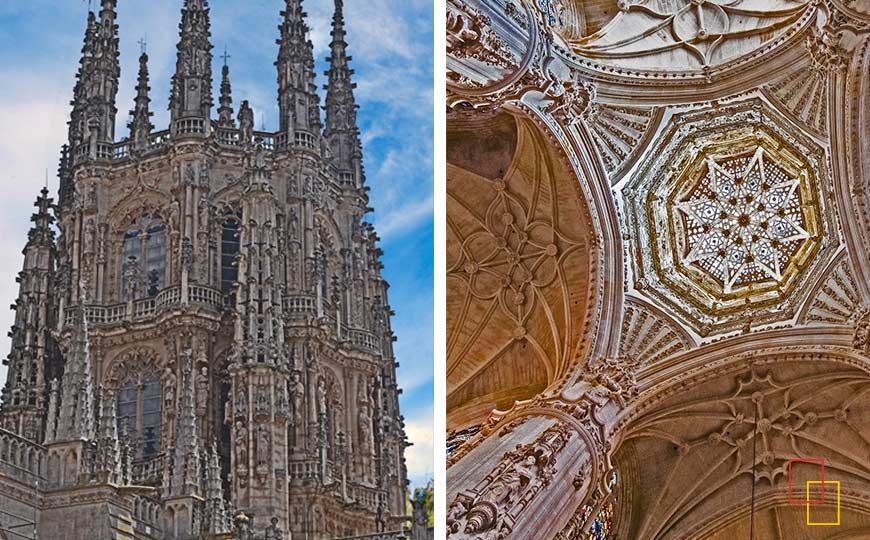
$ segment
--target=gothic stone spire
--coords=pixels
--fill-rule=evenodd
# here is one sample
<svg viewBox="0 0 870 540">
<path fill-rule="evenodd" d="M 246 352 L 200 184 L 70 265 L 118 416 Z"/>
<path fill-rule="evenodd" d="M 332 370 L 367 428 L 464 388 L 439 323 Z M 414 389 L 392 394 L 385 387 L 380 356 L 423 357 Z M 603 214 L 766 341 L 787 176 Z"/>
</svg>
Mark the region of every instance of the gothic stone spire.
<svg viewBox="0 0 870 540">
<path fill-rule="evenodd" d="M 64 144 L 61 149 L 61 155 L 58 167 L 59 189 L 59 205 L 62 207 L 72 200 L 75 191 L 74 178 L 72 172 L 72 166 L 71 149 L 69 144 Z"/>
<path fill-rule="evenodd" d="M 172 79 L 172 87 L 170 99 L 171 127 L 173 134 L 208 133 L 212 103 L 212 45 L 210 41 L 210 11 L 207 0 L 185 0 L 180 27 L 180 39 L 178 47 L 176 71 Z"/>
<path fill-rule="evenodd" d="M 182 371 L 181 387 L 181 397 L 178 403 L 176 435 L 173 458 L 173 474 L 171 483 L 170 496 L 179 497 L 197 495 L 200 487 L 200 453 L 197 432 L 193 391 L 194 387 L 193 376 L 193 361 L 192 340 L 186 338 L 181 340 L 180 362 Z"/>
<path fill-rule="evenodd" d="M 86 90 L 86 94 L 93 103 L 89 108 L 89 118 L 90 129 L 98 129 L 98 142 L 112 144 L 114 140 L 115 117 L 117 113 L 116 102 L 120 73 L 118 27 L 116 23 L 116 8 L 117 0 L 103 0 L 100 15 L 100 21 L 96 30 L 96 40 L 94 49 L 91 79 L 88 83 Z"/>
<path fill-rule="evenodd" d="M 97 441 L 96 472 L 98 481 L 102 483 L 118 483 L 122 478 L 121 469 L 122 462 L 121 446 L 118 434 L 115 397 L 111 392 L 101 392 L 102 396 L 99 429 Z"/>
<path fill-rule="evenodd" d="M 232 95 L 232 90 L 230 80 L 230 70 L 228 65 L 225 60 L 222 70 L 222 80 L 220 89 L 221 93 L 220 98 L 220 106 L 218 110 L 219 118 L 219 125 L 222 127 L 235 127 L 233 104 Z"/>
<path fill-rule="evenodd" d="M 65 355 L 65 366 L 61 384 L 61 400 L 55 440 L 61 442 L 91 440 L 95 437 L 94 401 L 88 323 L 84 307 L 85 299 L 75 310 L 75 319 L 72 326 L 68 349 Z"/>
<path fill-rule="evenodd" d="M 51 329 L 50 312 L 50 277 L 55 265 L 55 248 L 54 233 L 51 227 L 54 221 L 52 200 L 48 196 L 48 189 L 44 187 L 36 202 L 37 211 L 31 218 L 33 225 L 28 236 L 28 241 L 23 253 L 25 257 L 24 265 L 18 279 L 20 284 L 19 295 L 13 307 L 15 311 L 15 322 L 9 335 L 12 341 L 12 351 L 7 361 L 8 371 L 0 414 L 3 427 L 33 441 L 39 440 L 42 428 L 42 415 L 47 397 L 45 374 L 48 353 L 47 346 Z"/>
<path fill-rule="evenodd" d="M 69 129 L 68 143 L 74 156 L 77 145 L 83 144 L 85 106 L 87 102 L 85 91 L 85 78 L 89 74 L 92 54 L 95 46 L 96 26 L 96 17 L 93 11 L 89 11 L 87 21 L 79 66 L 76 76 L 76 82 L 73 92 L 73 100 L 69 103 L 72 107 Z"/>
<path fill-rule="evenodd" d="M 116 8 L 117 0 L 102 0 L 102 6 L 98 21 L 93 13 L 89 13 L 88 22 L 79 73 L 74 95 L 71 128 L 71 142 L 76 160 L 110 157 L 105 147 L 114 143 L 115 118 L 117 114 L 116 99 L 118 89 L 120 73 L 118 27 L 116 23 Z"/>
<path fill-rule="evenodd" d="M 277 65 L 278 74 L 280 121 L 280 131 L 289 137 L 288 145 L 296 144 L 296 133 L 300 131 L 319 137 L 321 127 L 319 97 L 316 90 L 314 69 L 313 44 L 307 37 L 309 30 L 306 20 L 306 13 L 302 10 L 301 0 L 286 0 L 286 9 L 280 13 L 284 18 L 284 22 L 279 26 L 280 38 L 276 41 L 280 45 Z"/>
<path fill-rule="evenodd" d="M 325 73 L 328 77 L 326 104 L 326 128 L 324 133 L 334 164 L 342 175 L 353 174 L 355 182 L 358 186 L 362 181 L 361 160 L 362 156 L 360 138 L 356 118 L 356 106 L 353 91 L 356 86 L 351 79 L 354 72 L 348 65 L 352 57 L 348 56 L 343 13 L 343 0 L 335 0 L 335 11 L 333 22 L 330 63 L 330 69 Z"/>
<path fill-rule="evenodd" d="M 137 93 L 134 110 L 130 112 L 132 119 L 128 126 L 130 130 L 131 139 L 135 148 L 140 149 L 145 148 L 148 143 L 148 138 L 154 126 L 151 122 L 151 118 L 153 114 L 150 110 L 150 104 L 151 100 L 149 96 L 150 88 L 149 83 L 148 60 L 148 55 L 143 51 L 139 60 L 139 70 L 137 88 Z"/>
</svg>

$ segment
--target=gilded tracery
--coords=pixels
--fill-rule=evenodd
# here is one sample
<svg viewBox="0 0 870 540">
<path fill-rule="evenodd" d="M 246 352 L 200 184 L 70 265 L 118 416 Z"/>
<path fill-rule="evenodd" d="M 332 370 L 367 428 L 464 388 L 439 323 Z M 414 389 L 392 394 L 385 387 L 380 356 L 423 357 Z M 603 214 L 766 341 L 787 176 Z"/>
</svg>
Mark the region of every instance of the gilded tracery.
<svg viewBox="0 0 870 540">
<path fill-rule="evenodd" d="M 800 181 L 790 176 L 768 158 L 760 146 L 751 156 L 743 156 L 720 161 L 708 158 L 706 162 L 706 173 L 699 177 L 698 183 L 687 198 L 675 206 L 684 216 L 687 253 L 683 262 L 697 265 L 721 282 L 725 293 L 730 293 L 739 288 L 771 280 L 781 284 L 784 271 L 809 234 L 804 227 L 805 219 L 798 190 Z"/>
</svg>

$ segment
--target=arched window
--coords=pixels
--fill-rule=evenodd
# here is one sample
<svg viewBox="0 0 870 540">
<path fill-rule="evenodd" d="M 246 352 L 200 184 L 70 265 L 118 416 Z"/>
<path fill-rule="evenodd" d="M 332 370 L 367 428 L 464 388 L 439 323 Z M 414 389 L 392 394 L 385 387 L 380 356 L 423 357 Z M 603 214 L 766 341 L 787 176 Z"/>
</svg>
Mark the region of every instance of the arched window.
<svg viewBox="0 0 870 540">
<path fill-rule="evenodd" d="M 608 493 L 600 504 L 596 505 L 588 504 L 582 506 L 563 532 L 566 538 L 574 540 L 609 540 L 612 535 L 614 523 L 614 507 L 617 501 L 616 494 L 617 479 L 617 471 L 612 471 L 608 481 Z"/>
<path fill-rule="evenodd" d="M 239 225 L 240 219 L 238 215 L 232 214 L 225 217 L 221 225 L 221 289 L 230 306 L 235 304 L 235 298 L 236 284 L 238 276 L 238 268 L 236 259 L 240 252 L 240 244 Z"/>
<path fill-rule="evenodd" d="M 128 301 L 131 282 L 135 283 L 136 299 L 154 296 L 165 287 L 167 245 L 166 238 L 166 228 L 159 214 L 145 214 L 137 220 L 132 220 L 128 226 L 124 236 L 123 249 L 123 257 L 125 269 L 129 269 L 129 265 L 135 265 L 135 271 L 122 273 L 121 286 L 122 298 Z"/>
<path fill-rule="evenodd" d="M 161 452 L 161 385 L 158 374 L 149 374 L 141 377 L 130 378 L 122 385 L 118 394 L 117 407 L 117 416 L 119 433 L 123 433 L 127 440 L 131 441 L 131 458 L 135 461 L 147 460 L 156 456 Z"/>
</svg>

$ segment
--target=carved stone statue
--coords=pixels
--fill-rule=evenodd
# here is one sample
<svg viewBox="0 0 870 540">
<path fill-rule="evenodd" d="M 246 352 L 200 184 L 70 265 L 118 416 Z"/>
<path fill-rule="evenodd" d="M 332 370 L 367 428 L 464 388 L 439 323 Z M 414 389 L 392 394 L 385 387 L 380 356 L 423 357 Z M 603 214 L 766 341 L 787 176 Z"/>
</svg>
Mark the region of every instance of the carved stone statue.
<svg viewBox="0 0 870 540">
<path fill-rule="evenodd" d="M 283 531 L 278 527 L 279 520 L 275 516 L 271 520 L 271 525 L 266 529 L 265 534 L 265 540 L 285 540 Z"/>
<path fill-rule="evenodd" d="M 240 135 L 243 144 L 250 144 L 253 138 L 254 122 L 254 113 L 250 106 L 249 102 L 246 100 L 242 102 L 238 116 L 240 128 Z"/>
<path fill-rule="evenodd" d="M 126 291 L 126 299 L 131 300 L 137 297 L 140 278 L 140 269 L 138 261 L 135 256 L 130 256 L 124 266 L 123 272 Z"/>
<path fill-rule="evenodd" d="M 251 524 L 250 518 L 244 514 L 240 514 L 234 518 L 234 523 L 237 535 L 239 540 L 253 540 Z"/>
<path fill-rule="evenodd" d="M 268 413 L 270 408 L 269 391 L 266 385 L 259 384 L 257 387 L 257 394 L 256 409 L 257 413 Z"/>
<path fill-rule="evenodd" d="M 207 409 L 207 405 L 209 382 L 208 367 L 203 366 L 197 376 L 196 385 L 196 399 L 198 415 L 204 415 Z"/>
<path fill-rule="evenodd" d="M 268 428 L 262 425 L 257 427 L 257 463 L 258 467 L 268 467 L 270 463 L 270 434 Z"/>
<path fill-rule="evenodd" d="M 164 410 L 168 412 L 175 411 L 176 391 L 177 378 L 175 372 L 171 367 L 167 367 L 164 372 L 164 378 L 163 382 L 164 386 Z"/>
<path fill-rule="evenodd" d="M 296 426 L 301 425 L 304 420 L 304 411 L 305 389 L 301 379 L 301 373 L 297 372 L 294 372 L 290 383 L 290 391 L 293 404 L 293 421 Z"/>
<path fill-rule="evenodd" d="M 247 408 L 248 399 L 247 398 L 247 394 L 245 388 L 240 384 L 236 391 L 235 397 L 235 401 L 234 410 L 236 417 L 246 417 L 248 409 Z"/>
<path fill-rule="evenodd" d="M 327 412 L 327 392 L 325 380 L 321 377 L 318 382 L 317 390 L 318 412 L 321 415 L 325 415 Z"/>
<path fill-rule="evenodd" d="M 476 496 L 461 494 L 451 503 L 447 513 L 448 537 L 462 530 L 468 534 L 483 534 L 473 538 L 498 538 L 500 525 L 506 518 L 515 519 L 528 505 L 527 492 L 532 498 L 538 492 L 530 489 L 537 484 L 549 484 L 556 471 L 555 464 L 557 455 L 565 448 L 572 432 L 568 425 L 558 424 L 543 432 L 534 442 L 517 447 L 516 451 L 506 453 L 490 474 L 475 487 Z M 522 499 L 525 503 L 517 506 Z"/>
<path fill-rule="evenodd" d="M 373 447 L 372 432 L 372 422 L 368 402 L 360 406 L 358 413 L 358 418 L 360 451 L 364 453 L 364 457 L 369 457 Z"/>
<path fill-rule="evenodd" d="M 243 422 L 237 421 L 235 425 L 235 461 L 237 469 L 243 467 L 247 470 L 248 462 L 248 431 Z"/>
</svg>

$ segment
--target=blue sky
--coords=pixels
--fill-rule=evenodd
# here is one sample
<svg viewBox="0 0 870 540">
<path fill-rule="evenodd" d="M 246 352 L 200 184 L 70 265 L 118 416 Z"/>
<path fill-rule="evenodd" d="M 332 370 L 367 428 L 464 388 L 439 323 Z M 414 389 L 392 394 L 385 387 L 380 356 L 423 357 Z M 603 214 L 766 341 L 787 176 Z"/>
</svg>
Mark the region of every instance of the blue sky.
<svg viewBox="0 0 870 540">
<path fill-rule="evenodd" d="M 400 384 L 404 389 L 401 402 L 409 436 L 414 445 L 406 454 L 412 484 L 419 485 L 432 476 L 433 468 L 433 57 L 433 0 L 345 0 L 348 40 L 355 76 L 367 177 L 374 214 L 370 216 L 383 240 L 385 275 L 391 284 L 390 301 L 397 315 L 393 318 Z M 3 189 L 0 207 L 0 307 L 11 303 L 18 293 L 14 277 L 20 269 L 32 205 L 48 169 L 51 189 L 57 190 L 55 173 L 60 145 L 64 142 L 69 106 L 82 40 L 87 8 L 87 0 L 0 1 L 0 120 L 5 126 L 0 132 L 0 185 Z M 228 48 L 235 107 L 247 98 L 255 111 L 257 128 L 277 129 L 275 56 L 282 0 L 211 0 L 216 96 L 221 62 L 217 57 Z M 147 38 L 151 72 L 152 102 L 157 129 L 164 129 L 168 122 L 167 106 L 182 0 L 119 0 L 122 73 L 118 104 L 118 137 L 127 136 L 127 111 L 132 109 L 140 39 Z M 333 0 L 304 0 L 317 60 L 318 87 L 324 85 Z M 12 312 L 2 309 L 0 315 L 0 355 L 8 354 L 9 342 L 5 332 L 12 325 Z M 0 379 L 5 378 L 5 368 L 0 368 Z"/>
</svg>

